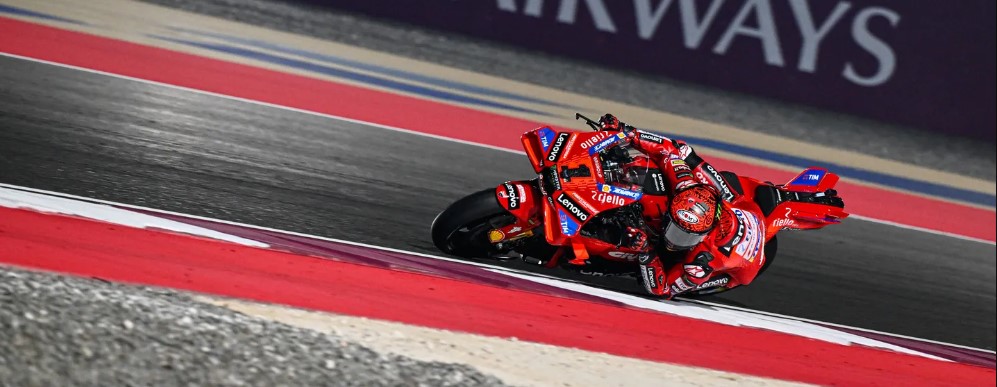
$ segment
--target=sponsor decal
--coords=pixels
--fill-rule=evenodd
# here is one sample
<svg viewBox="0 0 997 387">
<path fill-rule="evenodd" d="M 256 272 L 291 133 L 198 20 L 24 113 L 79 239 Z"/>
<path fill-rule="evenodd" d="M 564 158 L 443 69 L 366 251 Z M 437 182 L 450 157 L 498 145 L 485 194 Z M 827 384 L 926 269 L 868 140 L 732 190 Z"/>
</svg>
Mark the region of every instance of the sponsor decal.
<svg viewBox="0 0 997 387">
<path fill-rule="evenodd" d="M 692 151 L 691 147 L 685 144 L 683 144 L 678 148 L 679 151 L 679 155 L 681 159 L 685 159 L 689 156 Z"/>
<path fill-rule="evenodd" d="M 735 220 L 738 224 L 737 225 L 736 233 L 732 239 L 718 249 L 727 256 L 729 256 L 732 250 L 733 246 L 738 244 L 741 241 L 745 234 L 745 228 L 744 223 L 739 218 L 735 218 Z"/>
<path fill-rule="evenodd" d="M 673 171 L 677 173 L 683 172 L 687 173 L 691 178 L 691 170 L 689 166 L 687 165 L 675 165 L 677 166 L 673 166 Z"/>
<path fill-rule="evenodd" d="M 683 266 L 685 273 L 695 278 L 702 278 L 706 275 L 706 271 L 702 270 L 704 269 L 698 265 L 688 264 Z"/>
<path fill-rule="evenodd" d="M 498 230 L 491 230 L 488 234 L 489 242 L 494 243 L 499 242 L 505 239 L 505 235 L 502 231 Z"/>
<path fill-rule="evenodd" d="M 576 222 L 562 210 L 558 210 L 558 214 L 562 233 L 567 236 L 573 236 L 577 234 L 580 225 Z"/>
<path fill-rule="evenodd" d="M 584 208 L 591 213 L 596 213 L 599 211 L 596 209 L 590 204 L 585 200 L 581 198 L 581 196 L 574 192 L 570 192 L 571 197 L 577 201 Z"/>
<path fill-rule="evenodd" d="M 690 290 L 693 288 L 693 284 L 687 283 L 685 279 L 679 276 L 675 281 L 671 287 L 673 293 L 676 294 Z"/>
<path fill-rule="evenodd" d="M 642 140 L 653 142 L 659 144 L 663 144 L 665 139 L 664 138 L 650 133 L 640 132 L 639 137 Z"/>
<path fill-rule="evenodd" d="M 684 209 L 676 211 L 676 215 L 682 220 L 690 224 L 699 224 L 700 220 L 699 216 L 692 212 Z"/>
<path fill-rule="evenodd" d="M 689 275 L 695 278 L 704 278 L 714 271 L 710 264 L 713 259 L 713 255 L 706 251 L 701 251 L 696 256 L 694 260 L 689 264 L 685 264 L 683 267 L 684 271 Z"/>
<path fill-rule="evenodd" d="M 561 190 L 561 182 L 554 167 L 549 167 L 542 171 L 543 182 L 542 187 L 544 187 L 545 194 L 552 195 L 556 191 Z"/>
<path fill-rule="evenodd" d="M 611 257 L 623 259 L 629 261 L 635 261 L 639 260 L 639 259 L 642 254 L 632 253 L 617 251 L 612 251 L 607 254 Z"/>
<path fill-rule="evenodd" d="M 671 166 L 686 165 L 687 167 L 687 163 L 684 160 L 676 158 L 670 158 L 669 162 Z M 675 157 L 673 154 L 671 157 Z"/>
<path fill-rule="evenodd" d="M 657 192 L 661 192 L 662 193 L 667 192 L 666 188 L 663 174 L 659 172 L 655 172 L 651 174 L 653 183 Z"/>
<path fill-rule="evenodd" d="M 691 178 L 692 176 L 692 174 L 687 172 L 683 172 L 681 173 L 677 173 L 676 176 L 677 179 Z"/>
<path fill-rule="evenodd" d="M 730 202 L 733 200 L 734 196 L 732 192 L 729 188 L 726 182 L 718 171 L 709 164 L 704 164 L 704 168 L 711 176 L 710 180 L 715 187 L 721 190 L 722 197 L 725 201 Z"/>
<path fill-rule="evenodd" d="M 514 234 L 522 230 L 522 228 L 523 227 L 518 226 L 514 227 L 507 232 L 510 234 Z"/>
<path fill-rule="evenodd" d="M 656 256 L 650 253 L 643 253 L 638 255 L 638 263 L 642 265 L 647 265 L 651 263 L 654 259 L 655 257 Z"/>
<path fill-rule="evenodd" d="M 826 171 L 822 170 L 813 170 L 809 169 L 804 171 L 801 175 L 797 177 L 792 181 L 791 180 L 790 185 L 807 186 L 817 186 L 822 178 L 826 175 Z"/>
<path fill-rule="evenodd" d="M 588 149 L 590 155 L 600 152 L 611 146 L 620 140 L 625 138 L 627 136 L 622 133 L 618 133 L 617 135 L 607 138 L 592 147 Z"/>
<path fill-rule="evenodd" d="M 592 155 L 594 156 L 591 156 L 593 167 L 594 165 L 595 171 L 595 176 L 598 178 L 604 178 L 604 175 L 601 163 L 601 161 L 597 155 Z"/>
<path fill-rule="evenodd" d="M 640 265 L 641 269 L 642 275 L 644 279 L 644 284 L 649 293 L 653 293 L 653 289 L 657 288 L 656 276 L 655 269 L 652 267 L 644 265 Z"/>
<path fill-rule="evenodd" d="M 621 197 L 599 191 L 593 191 L 591 199 L 597 202 L 619 206 L 622 206 L 626 204 L 626 200 Z"/>
<path fill-rule="evenodd" d="M 608 132 L 597 132 L 596 134 L 581 143 L 580 146 L 583 149 L 587 149 L 600 141 L 611 134 Z M 591 155 L 594 152 L 590 152 Z"/>
<path fill-rule="evenodd" d="M 725 64 L 745 69 L 733 74 L 750 76 L 759 67 L 774 67 L 784 71 L 785 78 L 814 73 L 821 78 L 829 78 L 868 88 L 882 85 L 894 78 L 898 62 L 927 62 L 920 66 L 914 66 L 913 74 L 923 73 L 925 68 L 952 68 L 929 58 L 943 52 L 937 39 L 926 39 L 919 48 L 926 52 L 912 57 L 903 41 L 889 37 L 899 33 L 898 25 L 903 20 L 929 20 L 943 6 L 931 7 L 903 2 L 889 4 L 834 1 L 823 4 L 820 18 L 815 4 L 793 1 L 787 2 L 795 17 L 781 15 L 775 2 L 764 1 L 712 2 L 683 1 L 652 2 L 646 1 L 634 2 L 632 7 L 619 6 L 622 2 L 607 0 L 572 1 L 562 0 L 558 9 L 547 5 L 541 0 L 520 1 L 498 0 L 484 5 L 522 18 L 542 20 L 544 25 L 558 24 L 558 28 L 568 28 L 581 39 L 594 39 L 593 32 L 600 36 L 609 34 L 626 42 L 646 41 L 664 36 L 685 36 L 684 47 L 699 57 L 708 52 L 731 58 Z M 932 36 L 942 29 L 952 30 L 959 41 L 971 36 L 956 24 L 970 17 L 969 12 L 956 7 L 952 21 L 940 20 L 939 26 L 925 29 L 925 36 Z M 760 42 L 751 53 L 736 53 L 737 38 L 744 36 Z M 866 70 L 856 70 L 854 63 L 861 56 L 870 58 Z M 710 66 L 710 61 L 689 61 L 692 66 Z M 682 14 L 672 22 L 660 22 L 670 15 Z M 532 48 L 551 47 L 535 41 Z M 825 62 L 827 57 L 839 65 L 827 66 Z M 640 51 L 624 50 L 627 55 L 638 55 Z M 836 47 L 848 47 L 846 53 L 839 52 Z M 714 18 L 718 10 L 721 15 L 739 15 Z"/>
<path fill-rule="evenodd" d="M 563 153 L 566 148 L 566 143 L 568 139 L 572 135 L 569 133 L 559 133 L 554 141 L 549 153 L 548 152 L 547 160 L 551 162 L 557 162 Z"/>
<path fill-rule="evenodd" d="M 703 283 L 696 287 L 697 290 L 710 288 L 724 286 L 728 284 L 731 278 L 727 275 L 723 275 L 721 276 L 707 281 Z"/>
<path fill-rule="evenodd" d="M 693 180 L 683 180 L 685 181 L 680 181 L 675 187 L 675 191 L 678 191 L 688 187 L 696 184 L 697 183 Z"/>
<path fill-rule="evenodd" d="M 576 140 L 578 136 L 572 134 L 572 135 L 569 136 L 569 139 L 567 143 L 564 148 L 563 153 L 569 153 Z"/>
<path fill-rule="evenodd" d="M 544 153 L 548 152 L 551 144 L 555 136 L 555 132 L 548 127 L 543 127 L 538 132 L 538 136 L 540 140 Z"/>
<path fill-rule="evenodd" d="M 580 205 L 567 195 L 562 192 L 557 198 L 556 201 L 575 218 L 582 222 L 585 222 L 592 215 L 580 206 Z"/>
<path fill-rule="evenodd" d="M 520 208 L 521 198 L 519 191 L 512 184 L 508 183 L 504 183 L 505 190 L 505 194 L 507 201 L 507 206 L 510 210 L 514 210 Z"/>
<path fill-rule="evenodd" d="M 754 214 L 737 209 L 732 209 L 735 215 L 744 227 L 744 235 L 741 241 L 734 248 L 735 252 L 749 262 L 753 262 L 759 251 L 763 238 L 758 219 Z"/>
<path fill-rule="evenodd" d="M 599 190 L 605 193 L 609 193 L 614 195 L 621 196 L 635 200 L 639 200 L 642 196 L 642 192 L 631 190 L 626 189 L 610 185 L 604 184 L 599 184 L 598 187 Z"/>
<path fill-rule="evenodd" d="M 774 220 L 772 225 L 775 227 L 786 228 L 792 228 L 796 226 L 796 222 L 792 219 L 784 218 L 780 218 L 775 220 Z"/>
</svg>

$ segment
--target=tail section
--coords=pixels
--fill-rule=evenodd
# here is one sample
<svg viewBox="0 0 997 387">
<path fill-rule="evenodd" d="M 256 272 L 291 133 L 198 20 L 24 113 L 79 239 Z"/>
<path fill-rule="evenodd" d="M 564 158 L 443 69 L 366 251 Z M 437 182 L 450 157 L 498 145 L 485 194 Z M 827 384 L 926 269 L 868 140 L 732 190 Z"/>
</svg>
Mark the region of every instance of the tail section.
<svg viewBox="0 0 997 387">
<path fill-rule="evenodd" d="M 809 167 L 794 178 L 784 185 L 784 188 L 791 191 L 812 193 L 825 191 L 833 188 L 840 178 L 835 174 L 830 172 L 823 168 L 815 167 Z"/>
<path fill-rule="evenodd" d="M 809 167 L 779 189 L 780 202 L 767 217 L 767 237 L 771 238 L 779 231 L 785 229 L 797 230 L 822 228 L 830 224 L 836 224 L 849 215 L 844 210 L 844 203 L 833 188 L 839 179 L 837 175 L 822 168 Z"/>
</svg>

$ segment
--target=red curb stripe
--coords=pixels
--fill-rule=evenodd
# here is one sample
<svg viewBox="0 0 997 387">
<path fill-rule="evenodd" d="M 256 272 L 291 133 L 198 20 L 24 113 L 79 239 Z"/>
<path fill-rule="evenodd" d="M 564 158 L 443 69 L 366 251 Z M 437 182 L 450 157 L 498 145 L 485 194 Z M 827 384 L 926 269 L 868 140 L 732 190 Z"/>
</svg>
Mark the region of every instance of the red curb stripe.
<svg viewBox="0 0 997 387">
<path fill-rule="evenodd" d="M 28 267 L 125 282 L 148 284 L 453 330 L 546 343 L 656 361 L 662 361 L 761 376 L 823 384 L 881 384 L 886 385 L 993 384 L 995 370 L 856 346 L 843 346 L 771 331 L 735 327 L 648 311 L 529 293 L 412 273 L 394 271 L 255 248 L 187 236 L 127 227 L 75 218 L 0 207 L 0 262 Z"/>
</svg>

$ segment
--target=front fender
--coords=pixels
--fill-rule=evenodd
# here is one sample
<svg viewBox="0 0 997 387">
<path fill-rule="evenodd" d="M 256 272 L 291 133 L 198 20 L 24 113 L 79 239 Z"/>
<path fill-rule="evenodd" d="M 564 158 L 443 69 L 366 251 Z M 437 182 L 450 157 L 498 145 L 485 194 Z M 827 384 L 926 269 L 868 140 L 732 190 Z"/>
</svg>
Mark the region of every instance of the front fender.
<svg viewBox="0 0 997 387">
<path fill-rule="evenodd" d="M 538 222 L 543 203 L 543 197 L 536 185 L 536 180 L 530 180 L 526 181 L 508 181 L 496 187 L 495 192 L 497 200 L 501 206 L 511 214 L 517 218 L 517 222 L 527 223 L 531 221 Z"/>
</svg>

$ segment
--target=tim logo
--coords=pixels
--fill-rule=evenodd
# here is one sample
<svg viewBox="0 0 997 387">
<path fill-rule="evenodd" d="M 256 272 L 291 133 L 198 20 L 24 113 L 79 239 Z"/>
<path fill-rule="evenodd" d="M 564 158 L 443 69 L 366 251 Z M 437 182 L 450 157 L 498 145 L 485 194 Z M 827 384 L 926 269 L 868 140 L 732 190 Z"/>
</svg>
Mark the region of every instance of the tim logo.
<svg viewBox="0 0 997 387">
<path fill-rule="evenodd" d="M 555 133 L 548 127 L 544 127 L 538 132 L 538 136 L 541 142 L 542 147 L 544 152 L 549 151 L 551 143 L 555 135 Z"/>
<path fill-rule="evenodd" d="M 826 174 L 826 171 L 822 170 L 806 170 L 789 184 L 795 185 L 806 186 L 816 186 Z"/>
</svg>

